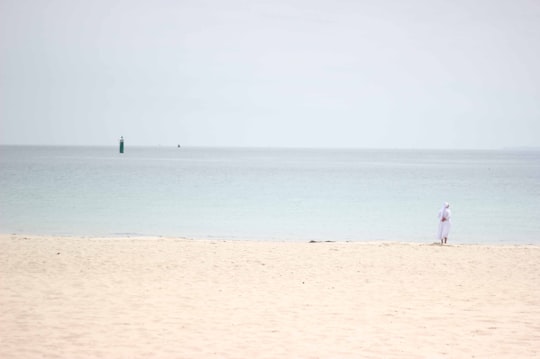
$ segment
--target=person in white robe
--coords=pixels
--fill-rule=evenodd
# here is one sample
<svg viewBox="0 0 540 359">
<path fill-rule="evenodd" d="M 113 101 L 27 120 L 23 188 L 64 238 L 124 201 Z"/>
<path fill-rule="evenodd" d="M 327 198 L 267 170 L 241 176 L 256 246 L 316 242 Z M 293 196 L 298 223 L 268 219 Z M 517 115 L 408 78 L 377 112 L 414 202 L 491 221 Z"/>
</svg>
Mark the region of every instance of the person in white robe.
<svg viewBox="0 0 540 359">
<path fill-rule="evenodd" d="M 451 226 L 451 212 L 449 208 L 450 206 L 448 202 L 445 202 L 442 207 L 438 214 L 439 221 L 438 232 L 438 237 L 442 244 L 446 244 L 449 234 Z"/>
</svg>

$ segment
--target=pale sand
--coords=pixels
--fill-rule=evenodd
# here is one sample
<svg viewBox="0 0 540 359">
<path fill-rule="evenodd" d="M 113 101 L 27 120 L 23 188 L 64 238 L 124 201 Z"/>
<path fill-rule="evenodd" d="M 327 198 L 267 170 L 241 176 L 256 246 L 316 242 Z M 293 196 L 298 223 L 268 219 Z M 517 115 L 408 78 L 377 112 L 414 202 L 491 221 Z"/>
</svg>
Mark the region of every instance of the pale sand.
<svg viewBox="0 0 540 359">
<path fill-rule="evenodd" d="M 433 245 L 388 243 L 297 243 L 124 238 L 120 239 L 53 238 L 2 235 L 0 242 L 0 358 L 474 358 L 526 358 L 540 356 L 540 247 L 536 246 Z"/>
</svg>

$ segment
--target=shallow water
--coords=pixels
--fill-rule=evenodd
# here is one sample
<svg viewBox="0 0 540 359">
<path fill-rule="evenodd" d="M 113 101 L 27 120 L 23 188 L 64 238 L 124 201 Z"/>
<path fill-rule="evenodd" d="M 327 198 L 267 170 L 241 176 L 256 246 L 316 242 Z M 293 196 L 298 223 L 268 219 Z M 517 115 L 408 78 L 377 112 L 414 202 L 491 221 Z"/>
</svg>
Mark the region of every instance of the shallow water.
<svg viewBox="0 0 540 359">
<path fill-rule="evenodd" d="M 453 216 L 450 241 L 456 243 L 540 243 L 540 222 L 536 218 L 540 210 L 540 152 L 531 151 L 334 150 L 322 149 L 128 148 L 120 155 L 114 147 L 46 147 L 0 146 L 0 230 L 4 232 L 86 236 L 155 235 L 244 239 L 389 241 L 434 242 L 437 228 L 437 213 L 444 201 L 450 202 Z"/>
</svg>

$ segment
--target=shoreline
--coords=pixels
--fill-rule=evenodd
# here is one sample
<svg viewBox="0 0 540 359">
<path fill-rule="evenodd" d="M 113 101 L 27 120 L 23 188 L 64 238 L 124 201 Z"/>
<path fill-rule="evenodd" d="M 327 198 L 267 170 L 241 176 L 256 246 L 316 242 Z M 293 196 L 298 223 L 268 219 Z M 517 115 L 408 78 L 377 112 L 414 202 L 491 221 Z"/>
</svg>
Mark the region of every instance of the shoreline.
<svg viewBox="0 0 540 359">
<path fill-rule="evenodd" d="M 220 242 L 273 243 L 294 243 L 298 244 L 305 243 L 314 244 L 329 243 L 356 244 L 360 245 L 364 244 L 369 245 L 385 244 L 404 245 L 437 245 L 445 247 L 479 246 L 494 247 L 536 247 L 540 248 L 540 243 L 522 243 L 506 241 L 492 242 L 453 242 L 449 239 L 448 244 L 442 245 L 436 240 L 415 241 L 401 240 L 390 240 L 384 239 L 366 240 L 332 239 L 326 240 L 306 238 L 298 238 L 286 237 L 282 238 L 274 237 L 264 237 L 252 238 L 242 237 L 210 236 L 206 237 L 188 236 L 129 234 L 108 235 L 48 234 L 16 233 L 4 233 L 0 232 L 0 239 L 10 238 L 17 239 L 64 239 L 81 240 L 85 239 L 90 240 L 146 240 L 150 241 L 169 240 L 209 242 L 216 241 Z"/>
<path fill-rule="evenodd" d="M 317 242 L 206 240 L 165 237 L 142 238 L 78 237 L 0 235 L 0 308 L 0 358 L 58 357 L 63 358 L 148 358 L 246 358 L 269 358 L 284 357 L 307 358 L 409 357 L 414 358 L 494 357 L 502 358 L 534 357 L 540 354 L 540 245 L 441 245 L 429 243 L 371 242 Z"/>
</svg>

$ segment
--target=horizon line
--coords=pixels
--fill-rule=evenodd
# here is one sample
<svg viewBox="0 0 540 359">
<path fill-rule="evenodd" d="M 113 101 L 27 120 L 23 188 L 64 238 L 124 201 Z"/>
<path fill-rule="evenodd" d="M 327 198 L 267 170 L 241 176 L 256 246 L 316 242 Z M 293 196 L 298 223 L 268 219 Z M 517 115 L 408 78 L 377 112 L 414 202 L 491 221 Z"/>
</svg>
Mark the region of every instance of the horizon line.
<svg viewBox="0 0 540 359">
<path fill-rule="evenodd" d="M 350 146 L 322 146 L 318 147 L 312 146 L 270 146 L 238 145 L 208 145 L 150 144 L 133 144 L 128 147 L 137 148 L 173 148 L 216 149 L 264 149 L 303 150 L 422 150 L 449 151 L 453 150 L 458 151 L 500 151 L 504 150 L 511 151 L 540 151 L 540 146 L 510 146 L 483 148 L 455 147 L 372 147 Z M 118 144 L 26 144 L 6 144 L 0 143 L 0 147 L 90 147 L 115 148 Z"/>
</svg>

